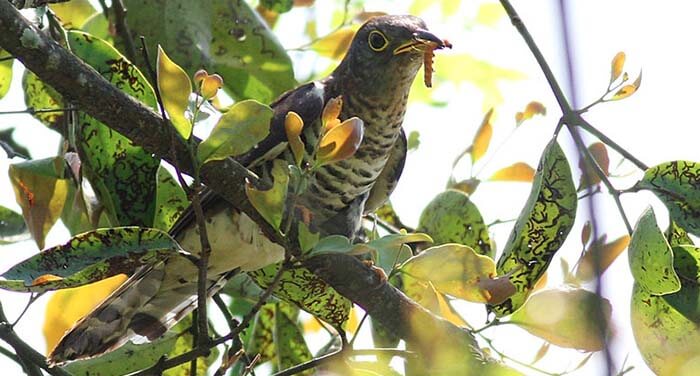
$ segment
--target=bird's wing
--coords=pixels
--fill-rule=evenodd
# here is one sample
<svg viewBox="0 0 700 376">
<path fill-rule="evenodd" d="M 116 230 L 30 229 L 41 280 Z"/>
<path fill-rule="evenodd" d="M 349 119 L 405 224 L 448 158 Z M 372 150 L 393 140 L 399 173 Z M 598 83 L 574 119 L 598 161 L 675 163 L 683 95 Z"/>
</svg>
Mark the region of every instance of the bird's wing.
<svg viewBox="0 0 700 376">
<path fill-rule="evenodd" d="M 370 191 L 369 197 L 365 203 L 364 212 L 366 214 L 374 211 L 381 207 L 386 202 L 396 186 L 403 170 L 407 153 L 407 139 L 404 131 L 402 129 L 395 143 L 388 160 L 385 165 Z"/>
</svg>

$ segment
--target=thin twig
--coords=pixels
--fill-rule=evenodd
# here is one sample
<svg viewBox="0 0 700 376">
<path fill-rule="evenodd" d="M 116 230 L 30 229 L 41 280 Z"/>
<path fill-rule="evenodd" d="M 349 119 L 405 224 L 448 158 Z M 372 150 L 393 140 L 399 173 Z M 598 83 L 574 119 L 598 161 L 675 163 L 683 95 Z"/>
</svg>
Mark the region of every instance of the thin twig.
<svg viewBox="0 0 700 376">
<path fill-rule="evenodd" d="M 113 0 L 112 5 L 115 17 L 115 26 L 116 32 L 122 39 L 125 45 L 127 58 L 132 62 L 134 62 L 137 55 L 135 45 L 128 25 L 126 22 L 126 15 L 127 11 L 124 7 L 122 0 Z"/>
<path fill-rule="evenodd" d="M 62 112 L 66 112 L 74 110 L 73 108 L 67 108 L 45 109 L 35 109 L 30 107 L 24 110 L 22 110 L 0 111 L 0 115 L 24 114 L 29 114 L 31 115 L 45 113 Z"/>
</svg>

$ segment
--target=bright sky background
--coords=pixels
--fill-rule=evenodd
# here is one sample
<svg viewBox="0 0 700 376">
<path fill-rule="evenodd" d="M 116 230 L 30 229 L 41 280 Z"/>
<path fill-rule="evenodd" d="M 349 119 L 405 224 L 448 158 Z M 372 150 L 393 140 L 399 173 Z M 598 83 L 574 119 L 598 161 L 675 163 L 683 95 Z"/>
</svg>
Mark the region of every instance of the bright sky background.
<svg viewBox="0 0 700 376">
<path fill-rule="evenodd" d="M 624 101 L 595 106 L 586 117 L 595 126 L 648 165 L 679 159 L 699 160 L 697 144 L 700 134 L 694 109 L 697 104 L 696 88 L 700 87 L 700 56 L 695 37 L 700 35 L 700 5 L 690 1 L 568 0 L 578 104 L 586 105 L 603 94 L 608 82 L 611 58 L 619 51 L 626 51 L 628 60 L 626 69 L 634 79 L 642 67 L 645 75 L 640 91 Z M 492 26 L 474 25 L 465 30 L 465 19 L 473 19 L 481 2 L 463 2 L 457 15 L 444 19 L 437 8 L 429 9 L 423 16 L 432 31 L 454 43 L 454 50 L 436 55 L 434 69 L 441 72 L 441 56 L 467 54 L 504 68 L 522 72 L 525 79 L 498 83 L 503 102 L 496 103 L 493 148 L 501 143 L 513 127 L 513 115 L 533 99 L 547 106 L 548 116 L 528 121 L 497 153 L 479 176 L 485 178 L 497 169 L 518 161 L 525 161 L 535 167 L 542 149 L 549 140 L 560 114 L 555 101 L 538 67 L 520 36 L 505 18 Z M 483 95 L 470 82 L 454 83 L 436 80 L 435 97 L 449 102 L 447 106 L 436 108 L 418 104 L 412 105 L 406 114 L 405 129 L 421 131 L 420 148 L 409 155 L 406 169 L 393 199 L 396 210 L 407 224 L 415 225 L 423 207 L 444 188 L 452 161 L 470 142 L 486 109 L 495 104 L 483 102 Z M 628 365 L 634 365 L 633 375 L 651 374 L 636 349 L 629 322 L 629 299 L 632 283 L 625 254 L 605 273 L 605 296 L 612 301 L 615 335 L 612 342 L 614 369 L 618 369 L 629 354 Z M 558 0 L 521 0 L 513 2 L 567 92 Z M 520 211 L 529 191 L 529 185 L 520 183 L 483 183 L 473 198 L 488 223 L 494 220 L 514 218 Z M 16 139 L 23 144 L 35 146 L 31 151 L 35 158 L 52 156 L 57 148 L 57 138 L 54 133 L 36 125 L 28 116 L 0 116 L 0 127 L 16 126 Z M 542 343 L 517 328 L 497 328 L 489 334 L 499 349 L 525 362 L 530 361 Z M 15 329 L 40 352 L 45 348 L 40 331 L 43 320 L 45 297 L 32 307 Z M 549 280 L 550 288 L 560 283 L 559 256 L 574 264 L 580 251 L 579 233 L 588 211 L 583 208 L 569 239 L 553 262 Z M 584 356 L 573 350 L 553 348 L 537 367 L 557 373 L 573 366 Z M 601 197 L 599 227 L 613 239 L 624 234 L 624 227 L 610 199 Z M 0 247 L 0 269 L 5 269 L 37 251 L 32 242 Z M 648 204 L 654 204 L 657 214 L 665 211 L 651 194 L 641 193 L 622 197 L 632 223 Z M 293 14 L 282 19 L 279 29 L 285 30 L 282 44 L 291 48 L 304 42 L 296 37 L 300 26 Z M 8 160 L 3 157 L 0 161 L 0 204 L 18 210 L 6 175 Z M 9 318 L 17 317 L 27 299 L 26 295 L 0 292 L 0 300 Z M 635 174 L 613 182 L 619 188 L 630 187 L 640 175 L 628 162 L 614 170 L 620 157 L 611 152 L 611 169 L 620 174 Z M 410 1 L 368 1 L 365 9 L 401 13 L 408 11 Z M 16 78 L 11 95 L 0 101 L 0 110 L 24 109 Z M 466 319 L 476 327 L 483 323 L 483 309 L 464 304 Z M 577 375 L 600 374 L 602 357 L 596 355 Z M 507 223 L 492 228 L 500 251 L 511 228 Z M 58 227 L 48 235 L 47 247 L 65 241 L 66 231 Z M 13 363 L 0 356 L 0 363 L 7 374 L 20 373 Z M 568 137 L 564 131 L 559 140 L 570 155 L 575 156 Z M 319 0 L 317 14 L 329 13 L 334 7 Z M 458 167 L 458 177 L 469 177 L 468 162 Z M 573 156 L 572 169 L 578 182 L 577 158 Z M 658 214 L 663 226 L 663 214 Z"/>
</svg>

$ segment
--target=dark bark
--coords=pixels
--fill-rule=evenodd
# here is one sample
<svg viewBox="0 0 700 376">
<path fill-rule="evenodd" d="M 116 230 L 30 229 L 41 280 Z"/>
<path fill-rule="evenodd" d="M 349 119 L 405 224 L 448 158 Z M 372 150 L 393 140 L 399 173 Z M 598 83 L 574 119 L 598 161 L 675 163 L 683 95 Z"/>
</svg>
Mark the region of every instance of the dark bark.
<svg viewBox="0 0 700 376">
<path fill-rule="evenodd" d="M 152 153 L 176 165 L 185 172 L 192 172 L 186 147 L 174 134 L 174 129 L 168 126 L 158 114 L 111 85 L 94 70 L 28 23 L 9 2 L 0 1 L 0 47 L 8 51 L 47 84 L 53 87 L 76 107 L 94 117 Z M 447 349 L 460 354 L 460 358 L 469 363 L 480 361 L 481 355 L 470 333 L 428 312 L 378 276 L 374 271 L 353 257 L 341 255 L 318 256 L 308 261 L 308 267 L 341 293 L 366 310 L 371 316 L 397 335 L 409 341 L 428 358 L 439 362 Z M 226 160 L 204 165 L 201 169 L 202 181 L 233 205 L 253 218 L 273 241 L 277 242 L 289 249 L 290 245 L 286 238 L 281 237 L 265 222 L 248 202 L 244 190 L 244 183 L 248 173 L 244 167 L 232 160 Z"/>
</svg>

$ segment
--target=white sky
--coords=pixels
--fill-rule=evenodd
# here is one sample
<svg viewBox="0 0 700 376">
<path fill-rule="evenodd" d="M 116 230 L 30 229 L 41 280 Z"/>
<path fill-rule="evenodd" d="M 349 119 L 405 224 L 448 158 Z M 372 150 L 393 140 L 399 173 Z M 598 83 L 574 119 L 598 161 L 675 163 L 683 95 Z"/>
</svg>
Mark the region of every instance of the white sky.
<svg viewBox="0 0 700 376">
<path fill-rule="evenodd" d="M 578 96 L 582 105 L 598 97 L 607 86 L 610 59 L 619 51 L 626 51 L 628 59 L 627 69 L 633 78 L 643 67 L 644 79 L 640 91 L 628 99 L 595 107 L 585 118 L 648 165 L 676 159 L 698 160 L 697 142 L 700 132 L 694 111 L 698 97 L 700 57 L 696 36 L 700 35 L 700 25 L 697 21 L 700 5 L 690 1 L 587 0 L 569 1 Z M 539 154 L 551 135 L 559 115 L 554 99 L 531 55 L 520 37 L 505 18 L 494 27 L 476 26 L 465 32 L 458 17 L 443 20 L 434 9 L 423 16 L 430 28 L 454 44 L 453 54 L 468 53 L 503 67 L 524 72 L 528 78 L 518 81 L 504 81 L 499 86 L 505 102 L 497 107 L 493 146 L 498 145 L 511 129 L 513 115 L 532 99 L 546 104 L 548 115 L 526 123 L 484 170 L 483 178 L 499 168 L 520 160 L 536 165 Z M 396 209 L 406 223 L 415 225 L 421 210 L 427 202 L 444 188 L 453 158 L 469 144 L 483 114 L 482 95 L 467 82 L 456 88 L 438 81 L 435 90 L 450 101 L 447 107 L 437 109 L 415 104 L 406 113 L 405 129 L 421 131 L 421 147 L 409 156 L 406 170 L 393 199 Z M 624 253 L 605 275 L 605 296 L 612 301 L 614 321 L 613 361 L 618 368 L 628 354 L 627 364 L 636 366 L 633 375 L 651 374 L 638 353 L 629 326 L 629 298 L 632 282 Z M 513 2 L 566 91 L 560 26 L 556 0 L 529 0 Z M 520 183 L 502 184 L 484 183 L 473 197 L 487 220 L 515 218 L 524 203 L 530 186 Z M 25 116 L 2 116 L 0 127 L 15 126 L 17 139 L 22 143 L 37 145 L 31 151 L 35 158 L 52 156 L 57 147 L 55 134 L 34 124 Z M 542 342 L 515 328 L 498 329 L 490 333 L 499 349 L 525 362 L 530 361 Z M 40 332 L 43 315 L 43 297 L 16 326 L 17 331 L 40 352 L 45 346 Z M 555 286 L 560 282 L 558 257 L 563 257 L 573 264 L 580 250 L 579 235 L 586 214 L 584 209 L 563 249 L 554 261 L 548 286 Z M 554 349 L 537 366 L 551 372 L 563 371 L 584 357 L 573 350 Z M 36 251 L 34 243 L 0 246 L 0 269 L 5 269 Z M 625 231 L 610 199 L 602 198 L 601 228 L 613 239 Z M 651 202 L 659 214 L 664 210 L 652 195 L 642 193 L 622 198 L 632 223 Z M 26 295 L 0 292 L 0 299 L 9 318 L 17 317 L 27 299 Z M 410 1 L 367 1 L 368 10 L 381 10 L 396 13 L 405 12 Z M 19 80 L 14 80 L 13 94 L 0 101 L 0 110 L 25 108 L 18 92 Z M 5 174 L 0 177 L 0 204 L 18 210 Z M 629 187 L 640 174 L 629 164 L 623 164 L 619 173 L 635 172 L 634 176 L 613 181 L 620 188 Z M 484 321 L 482 311 L 464 304 L 468 322 L 478 326 Z M 577 375 L 600 374 L 601 358 L 596 355 Z M 510 224 L 494 227 L 497 243 L 502 247 L 510 230 Z M 59 228 L 49 234 L 46 244 L 53 245 L 65 240 L 66 232 Z M 464 2 L 460 13 L 472 17 L 477 8 L 477 2 Z M 288 48 L 300 45 L 291 32 L 281 40 Z M 0 357 L 3 369 L 19 373 L 14 363 Z M 568 138 L 563 134 L 559 141 L 573 157 Z M 469 175 L 467 164 L 461 164 L 460 177 Z M 3 158 L 0 162 L 0 170 L 6 172 L 8 161 Z M 611 167 L 621 158 L 611 152 Z M 439 53 L 435 60 L 435 70 L 441 70 Z M 575 158 L 571 168 L 577 177 L 577 162 Z M 283 20 L 282 27 L 295 21 Z"/>
</svg>

